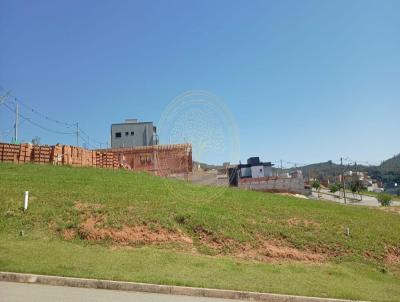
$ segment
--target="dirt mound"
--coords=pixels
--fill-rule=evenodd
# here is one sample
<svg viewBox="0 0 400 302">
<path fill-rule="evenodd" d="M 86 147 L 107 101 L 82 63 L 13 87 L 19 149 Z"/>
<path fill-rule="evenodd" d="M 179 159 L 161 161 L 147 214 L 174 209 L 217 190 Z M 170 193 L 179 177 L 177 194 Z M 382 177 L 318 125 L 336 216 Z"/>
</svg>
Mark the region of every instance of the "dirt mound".
<svg viewBox="0 0 400 302">
<path fill-rule="evenodd" d="M 180 232 L 174 232 L 158 226 L 154 228 L 150 228 L 146 225 L 138 226 L 130 226 L 124 225 L 121 229 L 109 228 L 103 226 L 103 218 L 89 217 L 82 223 L 80 225 L 78 229 L 78 235 L 85 240 L 96 241 L 109 240 L 121 244 L 153 244 L 169 242 L 179 242 L 192 244 L 191 238 Z"/>
</svg>

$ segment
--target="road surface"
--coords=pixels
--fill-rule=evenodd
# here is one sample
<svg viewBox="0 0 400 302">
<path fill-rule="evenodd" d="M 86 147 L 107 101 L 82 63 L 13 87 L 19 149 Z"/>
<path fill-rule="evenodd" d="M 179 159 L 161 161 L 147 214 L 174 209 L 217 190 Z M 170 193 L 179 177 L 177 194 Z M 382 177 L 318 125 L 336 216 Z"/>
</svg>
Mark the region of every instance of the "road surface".
<svg viewBox="0 0 400 302">
<path fill-rule="evenodd" d="M 346 195 L 348 204 L 358 205 L 369 206 L 380 206 L 380 204 L 376 198 L 371 196 L 363 195 L 362 200 L 362 201 L 355 199 L 359 199 L 359 195 L 357 194 L 354 195 L 350 192 L 346 192 Z M 317 192 L 313 191 L 312 193 L 312 197 L 316 199 L 320 199 L 337 202 L 340 203 L 344 203 L 344 201 L 343 197 L 339 198 L 339 193 L 342 197 L 342 193 L 336 192 L 338 193 L 333 194 L 328 191 L 330 190 L 325 189 L 321 189 L 320 191 L 319 198 Z M 392 201 L 392 205 L 400 205 L 399 201 Z M 337 196 L 332 196 L 335 195 Z"/>
<path fill-rule="evenodd" d="M 68 287 L 33 284 L 6 282 L 0 282 L 0 302 L 24 302 L 28 301 L 33 302 L 92 302 L 107 302 L 111 301 L 116 302 L 130 302 L 134 301 L 147 302 L 219 302 L 239 301 L 237 300 L 220 299 L 197 297 L 181 296 L 147 293 L 94 289 Z"/>
</svg>

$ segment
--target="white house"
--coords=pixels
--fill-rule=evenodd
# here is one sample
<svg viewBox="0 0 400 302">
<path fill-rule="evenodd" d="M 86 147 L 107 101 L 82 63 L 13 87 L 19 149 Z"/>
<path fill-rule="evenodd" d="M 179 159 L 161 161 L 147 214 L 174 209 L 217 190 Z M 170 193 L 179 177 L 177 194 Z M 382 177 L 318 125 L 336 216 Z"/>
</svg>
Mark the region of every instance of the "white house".
<svg viewBox="0 0 400 302">
<path fill-rule="evenodd" d="M 269 177 L 273 175 L 272 172 L 272 166 L 271 162 L 264 162 L 266 163 L 260 162 L 260 161 L 259 157 L 252 157 L 247 160 L 247 164 L 239 164 L 240 178 L 252 178 Z"/>
</svg>

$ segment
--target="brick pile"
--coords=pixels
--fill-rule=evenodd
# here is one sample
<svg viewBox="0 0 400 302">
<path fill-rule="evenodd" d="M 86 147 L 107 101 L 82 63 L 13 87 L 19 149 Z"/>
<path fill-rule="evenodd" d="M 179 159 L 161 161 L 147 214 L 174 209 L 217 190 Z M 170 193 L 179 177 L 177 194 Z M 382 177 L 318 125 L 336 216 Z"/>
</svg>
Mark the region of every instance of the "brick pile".
<svg viewBox="0 0 400 302">
<path fill-rule="evenodd" d="M 19 153 L 18 162 L 22 163 L 31 162 L 31 158 L 33 146 L 29 144 L 23 144 L 21 145 L 20 146 Z"/>
<path fill-rule="evenodd" d="M 63 146 L 58 144 L 59 145 L 55 145 L 52 149 L 51 159 L 51 163 L 54 165 L 62 165 L 63 163 Z"/>
<path fill-rule="evenodd" d="M 172 174 L 184 173 L 188 173 L 192 171 L 192 148 L 190 144 L 165 145 L 146 146 L 142 147 L 90 150 L 68 145 L 57 145 L 53 146 L 24 144 L 19 145 L 0 143 L 0 161 L 19 163 L 33 162 L 43 164 L 64 165 L 88 167 L 111 168 L 123 168 L 141 171 L 147 171 L 155 174 L 164 176 Z"/>
<path fill-rule="evenodd" d="M 31 157 L 33 162 L 42 164 L 49 163 L 51 162 L 52 148 L 51 146 L 43 145 L 34 145 Z"/>
<path fill-rule="evenodd" d="M 20 147 L 19 145 L 8 144 L 4 144 L 0 146 L 0 160 L 2 161 L 9 162 L 13 162 L 17 163 L 19 159 Z"/>
<path fill-rule="evenodd" d="M 35 162 L 33 163 L 60 165 L 82 166 L 106 168 L 118 168 L 119 166 L 118 157 L 110 152 L 101 152 L 93 151 L 78 147 L 66 145 L 59 145 L 52 146 L 42 145 L 20 144 L 22 145 L 0 143 L 0 161 L 9 162 L 20 163 Z"/>
<path fill-rule="evenodd" d="M 118 162 L 117 158 L 113 153 L 109 152 L 97 152 L 97 154 L 96 156 L 98 160 L 96 165 L 99 166 L 106 168 L 117 168 L 118 166 Z"/>
</svg>

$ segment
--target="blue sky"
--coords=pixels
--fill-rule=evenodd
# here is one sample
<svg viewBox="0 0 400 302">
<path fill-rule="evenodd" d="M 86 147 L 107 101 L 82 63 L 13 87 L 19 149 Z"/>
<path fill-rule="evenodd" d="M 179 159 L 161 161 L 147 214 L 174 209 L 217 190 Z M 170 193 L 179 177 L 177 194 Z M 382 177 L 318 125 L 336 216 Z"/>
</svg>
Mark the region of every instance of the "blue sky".
<svg viewBox="0 0 400 302">
<path fill-rule="evenodd" d="M 400 152 L 400 1 L 122 1 L 8 1 L 0 0 L 0 85 L 28 105 L 56 119 L 71 122 L 78 121 L 83 130 L 98 141 L 108 141 L 110 124 L 134 117 L 144 121 L 158 121 L 165 108 L 177 95 L 189 90 L 203 90 L 214 94 L 224 101 L 234 116 L 239 132 L 241 161 L 250 156 L 260 156 L 263 161 L 282 160 L 301 163 L 317 162 L 347 157 L 361 161 L 378 162 Z M 43 143 L 75 143 L 75 136 L 50 133 L 25 122 L 20 127 L 20 139 L 29 140 L 38 135 Z M 0 106 L 0 133 L 2 140 L 11 140 L 12 134 L 4 133 L 12 127 L 12 115 L 4 106 Z M 22 108 L 22 113 L 52 130 L 70 131 Z M 210 155 L 203 159 L 210 162 L 219 162 L 221 158 Z"/>
</svg>

